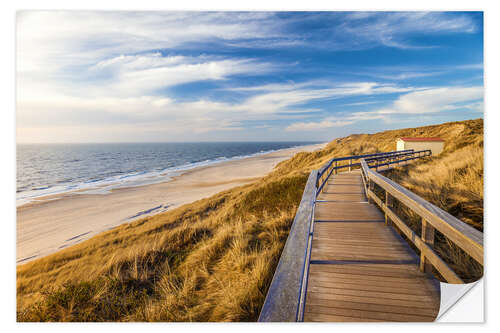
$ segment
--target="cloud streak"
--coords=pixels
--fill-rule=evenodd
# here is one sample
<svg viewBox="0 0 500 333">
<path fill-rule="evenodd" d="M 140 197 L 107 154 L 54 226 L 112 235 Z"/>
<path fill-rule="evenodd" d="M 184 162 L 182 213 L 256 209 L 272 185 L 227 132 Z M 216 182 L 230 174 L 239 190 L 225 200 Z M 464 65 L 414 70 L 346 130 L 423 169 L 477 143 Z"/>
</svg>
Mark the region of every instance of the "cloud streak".
<svg viewBox="0 0 500 333">
<path fill-rule="evenodd" d="M 416 84 L 416 79 L 428 81 L 451 71 L 430 68 L 427 64 L 388 69 L 378 63 L 386 59 L 367 60 L 360 51 L 378 48 L 403 52 L 417 52 L 433 45 L 425 40 L 426 36 L 475 34 L 480 28 L 471 15 L 458 13 L 422 12 L 316 12 L 293 13 L 269 12 L 103 12 L 81 11 L 20 11 L 17 16 L 17 44 L 16 91 L 18 139 L 36 138 L 37 128 L 41 140 L 51 141 L 47 133 L 59 133 L 61 141 L 70 140 L 65 136 L 80 132 L 78 139 L 95 137 L 96 128 L 113 129 L 118 141 L 151 135 L 150 139 L 190 138 L 191 133 L 214 133 L 246 133 L 247 137 L 261 138 L 256 129 L 299 133 L 347 127 L 363 120 L 387 120 L 389 115 L 400 114 L 434 113 L 460 108 L 475 112 L 481 108 L 482 95 L 478 89 L 441 84 L 442 88 L 429 88 L 430 84 Z M 457 71 L 481 71 L 482 63 L 472 61 L 456 66 Z M 384 109 L 374 108 L 379 105 L 387 105 Z"/>
<path fill-rule="evenodd" d="M 483 111 L 483 87 L 439 87 L 433 88 L 421 89 L 404 94 L 400 96 L 388 108 L 377 109 L 369 111 L 353 112 L 343 116 L 329 117 L 316 122 L 297 122 L 290 125 L 285 129 L 288 131 L 307 131 L 349 125 L 360 121 L 379 120 L 389 122 L 395 117 L 405 117 L 426 114 L 440 113 L 443 112 L 468 109 L 478 113 Z"/>
<path fill-rule="evenodd" d="M 434 12 L 388 12 L 384 13 L 370 12 L 348 14 L 345 21 L 341 26 L 340 32 L 353 37 L 361 48 L 371 45 L 379 44 L 391 47 L 405 49 L 413 49 L 435 47 L 432 45 L 423 45 L 411 42 L 409 36 L 417 34 L 458 33 L 456 32 L 472 33 L 477 30 L 476 25 L 472 19 L 465 15 L 453 16 L 446 13 Z"/>
</svg>

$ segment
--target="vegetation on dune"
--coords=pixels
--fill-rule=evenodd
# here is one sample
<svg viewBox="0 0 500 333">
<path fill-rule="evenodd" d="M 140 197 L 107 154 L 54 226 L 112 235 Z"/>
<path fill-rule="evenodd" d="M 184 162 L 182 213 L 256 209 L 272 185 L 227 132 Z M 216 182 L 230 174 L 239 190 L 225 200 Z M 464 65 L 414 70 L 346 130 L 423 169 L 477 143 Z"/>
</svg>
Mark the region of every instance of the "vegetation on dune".
<svg viewBox="0 0 500 333">
<path fill-rule="evenodd" d="M 332 157 L 395 150 L 395 139 L 402 136 L 440 136 L 446 140 L 445 151 L 440 155 L 392 171 L 389 176 L 423 197 L 480 230 L 483 222 L 483 121 L 479 119 L 417 128 L 382 132 L 370 135 L 354 135 L 334 140 L 322 150 L 310 153 L 299 153 L 294 158 L 281 162 L 271 174 L 252 184 L 235 188 L 167 212 L 119 226 L 79 244 L 43 258 L 17 267 L 17 316 L 19 321 L 253 321 L 257 319 L 296 211 L 309 171 L 318 168 Z M 437 247 L 443 257 L 463 276 L 475 277 L 482 273 L 480 267 L 472 266 L 469 260 L 438 236 Z"/>
<path fill-rule="evenodd" d="M 306 173 L 275 179 L 271 177 L 254 185 L 237 188 L 160 215 L 142 219 L 109 231 L 64 251 L 18 267 L 18 321 L 87 321 L 125 320 L 156 321 L 252 321 L 257 317 L 291 224 L 307 178 Z M 112 310 L 107 307 L 113 302 Z"/>
<path fill-rule="evenodd" d="M 394 169 L 388 173 L 389 177 L 425 199 L 478 230 L 483 231 L 483 181 L 484 169 L 483 146 L 483 120 L 475 120 L 456 123 L 447 130 L 440 134 L 446 141 L 445 150 L 438 156 L 425 161 L 418 161 L 403 168 Z M 474 282 L 483 275 L 483 267 L 448 240 L 440 233 L 436 231 L 435 248 L 442 259 L 466 282 Z M 403 207 L 399 207 L 399 212 L 418 235 L 421 231 L 421 222 L 419 217 Z"/>
</svg>

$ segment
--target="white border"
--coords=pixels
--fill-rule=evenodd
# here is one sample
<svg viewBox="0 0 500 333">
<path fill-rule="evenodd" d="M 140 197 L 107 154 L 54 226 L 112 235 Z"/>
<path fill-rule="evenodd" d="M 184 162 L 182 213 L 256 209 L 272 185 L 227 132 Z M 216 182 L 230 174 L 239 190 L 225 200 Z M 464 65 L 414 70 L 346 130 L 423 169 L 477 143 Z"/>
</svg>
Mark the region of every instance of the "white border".
<svg viewBox="0 0 500 333">
<path fill-rule="evenodd" d="M 275 1 L 254 0 L 250 2 L 238 2 L 226 0 L 165 2 L 149 0 L 134 1 L 126 0 L 111 2 L 92 0 L 77 3 L 59 0 L 48 0 L 42 1 L 25 0 L 16 2 L 2 1 L 1 22 L 2 43 L 6 46 L 1 54 L 3 108 L 0 113 L 1 117 L 1 147 L 4 158 L 1 164 L 2 186 L 0 201 L 3 215 L 2 224 L 2 250 L 4 265 L 1 276 L 2 280 L 3 294 L 1 305 L 2 326 L 6 332 L 11 330 L 66 331 L 70 330 L 74 332 L 114 328 L 131 332 L 143 327 L 149 331 L 171 329 L 215 332 L 240 330 L 247 331 L 256 330 L 255 324 L 210 325 L 204 324 L 78 324 L 21 325 L 15 323 L 15 170 L 15 93 L 14 89 L 15 47 L 15 11 L 25 9 L 59 9 L 134 10 L 319 10 L 485 10 L 485 103 L 486 107 L 485 120 L 485 188 L 485 231 L 486 257 L 491 253 L 499 253 L 497 237 L 499 237 L 497 211 L 492 210 L 495 206 L 490 204 L 495 199 L 493 189 L 498 188 L 498 176 L 494 173 L 496 158 L 489 144 L 500 142 L 498 126 L 498 114 L 500 110 L 498 101 L 499 77 L 498 65 L 500 57 L 498 50 L 498 36 L 500 17 L 499 12 L 494 9 L 496 1 L 424 0 L 407 2 L 391 0 L 367 1 L 353 0 L 340 2 L 308 0 L 308 1 L 285 0 Z M 312 329 L 340 330 L 358 328 L 371 331 L 401 331 L 401 325 L 393 324 L 376 325 L 372 324 L 347 324 L 337 325 L 327 324 L 310 326 L 274 324 L 275 325 L 259 325 L 258 330 L 279 330 L 283 329 L 300 331 Z M 446 324 L 446 326 L 438 325 L 426 325 L 425 330 L 435 330 L 452 329 L 454 333 L 463 331 L 469 333 L 479 327 L 467 325 Z M 494 305 L 486 305 L 486 312 L 489 307 L 494 309 L 492 319 L 486 316 L 487 326 L 491 326 L 499 316 L 494 314 L 499 310 Z M 492 278 L 492 283 L 488 284 L 488 295 L 500 295 L 497 284 Z M 486 273 L 491 276 L 499 276 L 496 266 L 486 263 Z M 405 330 L 422 331 L 420 325 L 403 324 Z M 492 296 L 486 299 L 493 302 L 496 297 Z M 488 241 L 488 235 L 492 235 L 492 243 Z M 470 308 L 479 305 L 470 303 Z M 470 302 L 478 302 L 477 297 Z"/>
</svg>

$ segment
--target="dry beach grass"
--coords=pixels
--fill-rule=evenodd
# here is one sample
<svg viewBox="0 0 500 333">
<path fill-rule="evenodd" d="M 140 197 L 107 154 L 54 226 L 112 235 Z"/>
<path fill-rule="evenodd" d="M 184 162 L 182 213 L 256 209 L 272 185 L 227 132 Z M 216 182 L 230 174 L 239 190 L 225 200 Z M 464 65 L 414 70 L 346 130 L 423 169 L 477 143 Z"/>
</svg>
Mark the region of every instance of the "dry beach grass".
<svg viewBox="0 0 500 333">
<path fill-rule="evenodd" d="M 446 140 L 445 151 L 440 155 L 393 170 L 389 176 L 419 195 L 478 229 L 483 230 L 483 120 L 477 119 L 425 127 L 389 131 L 373 134 L 354 135 L 334 140 L 321 151 L 297 154 L 292 158 L 277 165 L 273 172 L 253 183 L 235 188 L 158 215 L 140 219 L 100 234 L 86 241 L 48 256 L 17 267 L 17 321 L 256 321 L 292 222 L 309 172 L 318 168 L 330 158 L 372 152 L 394 150 L 396 138 L 403 136 L 440 136 Z M 436 246 L 443 257 L 463 278 L 474 279 L 482 275 L 482 269 L 439 237 Z"/>
</svg>

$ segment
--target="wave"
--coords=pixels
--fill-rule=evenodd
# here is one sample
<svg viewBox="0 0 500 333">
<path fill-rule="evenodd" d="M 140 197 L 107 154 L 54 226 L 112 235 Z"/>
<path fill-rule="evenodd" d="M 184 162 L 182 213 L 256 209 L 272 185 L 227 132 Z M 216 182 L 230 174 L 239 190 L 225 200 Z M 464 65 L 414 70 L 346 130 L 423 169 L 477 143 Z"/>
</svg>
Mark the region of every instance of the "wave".
<svg viewBox="0 0 500 333">
<path fill-rule="evenodd" d="M 262 150 L 255 153 L 230 157 L 221 156 L 206 160 L 188 163 L 159 170 L 147 171 L 138 171 L 125 174 L 120 174 L 100 179 L 92 178 L 78 183 L 70 182 L 53 185 L 41 186 L 28 190 L 16 192 L 16 206 L 20 206 L 36 200 L 43 197 L 68 193 L 77 194 L 108 194 L 112 189 L 134 187 L 159 183 L 169 181 L 174 177 L 178 176 L 190 170 L 197 168 L 261 155 L 283 150 L 299 147 L 304 145 L 296 145 L 287 148 L 279 149 Z"/>
</svg>

